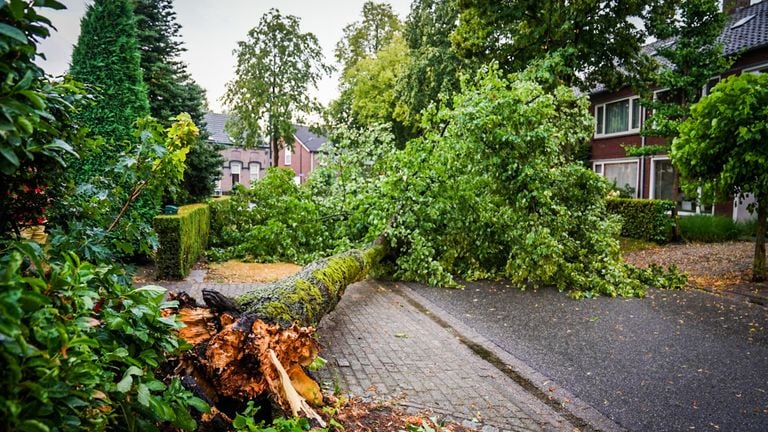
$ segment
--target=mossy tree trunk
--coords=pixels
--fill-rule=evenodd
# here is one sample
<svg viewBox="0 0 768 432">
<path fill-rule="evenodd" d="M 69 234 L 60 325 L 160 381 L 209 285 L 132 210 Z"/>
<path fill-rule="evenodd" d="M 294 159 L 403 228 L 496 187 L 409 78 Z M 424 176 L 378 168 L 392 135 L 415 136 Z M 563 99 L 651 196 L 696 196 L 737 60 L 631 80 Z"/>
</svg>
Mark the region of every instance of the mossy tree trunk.
<svg viewBox="0 0 768 432">
<path fill-rule="evenodd" d="M 386 253 L 384 242 L 380 239 L 367 248 L 350 251 L 311 263 L 294 276 L 260 287 L 235 298 L 229 298 L 215 291 L 204 290 L 203 295 L 207 307 L 199 306 L 185 294 L 177 296 L 181 303 L 180 316 L 186 327 L 180 330 L 180 336 L 196 347 L 184 355 L 177 370 L 183 375 L 183 382 L 213 407 L 211 414 L 203 417 L 203 423 L 218 424 L 229 422 L 235 412 L 242 409 L 249 400 L 263 400 L 267 396 L 287 413 L 306 416 L 322 425 L 322 421 L 310 406 L 322 406 L 323 398 L 319 385 L 306 374 L 304 369 L 318 357 L 318 347 L 314 334 L 314 328 L 326 314 L 333 310 L 348 285 L 364 279 L 371 268 L 381 260 Z"/>
</svg>

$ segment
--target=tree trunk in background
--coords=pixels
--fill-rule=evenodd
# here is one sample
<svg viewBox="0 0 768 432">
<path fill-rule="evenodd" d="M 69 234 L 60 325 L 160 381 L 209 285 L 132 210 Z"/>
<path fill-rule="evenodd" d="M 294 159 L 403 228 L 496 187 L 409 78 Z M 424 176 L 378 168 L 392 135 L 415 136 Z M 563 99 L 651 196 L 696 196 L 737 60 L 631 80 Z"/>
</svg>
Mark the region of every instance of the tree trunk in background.
<svg viewBox="0 0 768 432">
<path fill-rule="evenodd" d="M 764 205 L 768 200 L 762 199 L 758 200 L 756 233 L 755 252 L 753 266 L 753 273 L 752 280 L 755 282 L 762 282 L 766 280 L 766 251 L 765 247 L 766 221 L 768 214 L 768 205 Z"/>
<path fill-rule="evenodd" d="M 200 307 L 186 294 L 176 296 L 182 304 L 179 314 L 186 327 L 180 330 L 180 336 L 193 345 L 193 349 L 184 354 L 177 369 L 185 385 L 213 407 L 212 412 L 201 419 L 204 425 L 228 424 L 238 410 L 242 410 L 248 400 L 263 399 L 267 396 L 289 415 L 302 415 L 323 424 L 312 407 L 322 405 L 323 397 L 319 385 L 305 373 L 304 368 L 314 362 L 318 354 L 318 346 L 313 332 L 322 317 L 334 309 L 348 285 L 364 279 L 371 268 L 383 258 L 388 249 L 381 238 L 364 249 L 350 251 L 311 263 L 291 277 L 259 287 L 236 298 L 231 298 L 211 290 L 203 290 L 203 296 L 207 307 Z"/>
</svg>

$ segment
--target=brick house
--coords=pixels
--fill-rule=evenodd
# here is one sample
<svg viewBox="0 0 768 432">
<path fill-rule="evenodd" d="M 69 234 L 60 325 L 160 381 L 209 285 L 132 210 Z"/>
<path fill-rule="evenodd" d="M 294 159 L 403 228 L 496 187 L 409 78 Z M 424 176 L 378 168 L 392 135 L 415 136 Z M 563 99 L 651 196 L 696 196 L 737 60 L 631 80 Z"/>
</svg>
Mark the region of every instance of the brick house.
<svg viewBox="0 0 768 432">
<path fill-rule="evenodd" d="M 215 193 L 219 195 L 230 192 L 234 184 L 240 184 L 247 187 L 264 176 L 271 163 L 270 149 L 265 141 L 259 146 L 248 149 L 236 146 L 224 129 L 228 115 L 209 112 L 205 117 L 209 136 L 208 141 L 221 147 L 220 153 L 224 159 L 221 171 L 221 179 L 216 183 Z M 295 180 L 297 184 L 304 183 L 316 165 L 316 157 L 322 145 L 327 142 L 327 138 L 311 132 L 307 126 L 294 125 L 296 129 L 294 136 L 293 150 L 285 149 L 280 150 L 278 166 L 291 168 L 296 174 Z"/>
<path fill-rule="evenodd" d="M 215 193 L 219 195 L 229 192 L 236 183 L 248 187 L 254 182 L 263 177 L 269 165 L 269 149 L 265 142 L 260 146 L 248 149 L 236 146 L 225 130 L 227 115 L 209 112 L 205 116 L 209 136 L 208 141 L 217 145 L 222 149 L 218 152 L 225 158 L 221 170 L 221 179 L 216 183 Z"/>
<path fill-rule="evenodd" d="M 327 142 L 327 138 L 323 136 L 311 132 L 307 126 L 298 125 L 294 125 L 296 129 L 294 136 L 294 142 L 292 148 L 285 147 L 280 150 L 278 163 L 280 167 L 286 167 L 291 168 L 295 174 L 294 180 L 298 185 L 306 182 L 310 174 L 314 169 L 317 163 L 316 158 L 321 151 L 321 146 Z"/>
<path fill-rule="evenodd" d="M 645 108 L 640 105 L 638 95 L 626 86 L 616 92 L 601 87 L 590 92 L 591 111 L 595 118 L 595 133 L 591 143 L 591 165 L 594 171 L 604 176 L 619 188 L 638 198 L 671 199 L 675 171 L 667 155 L 629 157 L 622 146 L 641 146 L 663 144 L 663 139 L 656 137 L 644 137 L 639 134 L 647 115 Z M 734 57 L 736 62 L 720 76 L 714 77 L 702 90 L 704 95 L 722 78 L 735 74 L 768 71 L 768 1 L 725 0 L 725 8 L 732 11 L 720 39 L 724 46 L 724 55 Z M 716 214 L 732 217 L 735 221 L 752 218 L 746 210 L 749 200 L 742 203 L 721 203 L 714 206 L 703 205 L 688 199 L 680 192 L 678 206 L 681 215 L 690 214 Z M 666 42 L 660 41 L 643 48 L 652 53 L 654 48 Z M 653 97 L 663 97 L 664 89 L 656 89 Z"/>
</svg>

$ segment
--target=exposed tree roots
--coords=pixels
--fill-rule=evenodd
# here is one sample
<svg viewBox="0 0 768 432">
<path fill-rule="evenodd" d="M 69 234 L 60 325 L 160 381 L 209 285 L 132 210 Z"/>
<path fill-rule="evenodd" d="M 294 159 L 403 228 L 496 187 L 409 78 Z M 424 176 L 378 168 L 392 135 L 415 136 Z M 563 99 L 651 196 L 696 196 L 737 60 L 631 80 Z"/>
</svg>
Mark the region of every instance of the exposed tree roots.
<svg viewBox="0 0 768 432">
<path fill-rule="evenodd" d="M 311 263 L 294 276 L 259 288 L 236 298 L 230 298 L 215 291 L 205 290 L 202 294 L 207 307 L 202 307 L 184 293 L 175 296 L 180 303 L 180 317 L 187 327 L 180 330 L 180 336 L 195 347 L 180 359 L 176 373 L 182 376 L 182 382 L 216 409 L 202 420 L 211 424 L 227 423 L 247 401 L 268 399 L 285 413 L 304 416 L 317 425 L 324 426 L 323 420 L 313 408 L 323 405 L 323 396 L 319 386 L 304 370 L 317 358 L 318 348 L 314 328 L 323 316 L 333 310 L 348 285 L 363 279 L 369 271 L 385 254 L 385 247 L 378 241 L 370 247 L 345 253 Z"/>
</svg>

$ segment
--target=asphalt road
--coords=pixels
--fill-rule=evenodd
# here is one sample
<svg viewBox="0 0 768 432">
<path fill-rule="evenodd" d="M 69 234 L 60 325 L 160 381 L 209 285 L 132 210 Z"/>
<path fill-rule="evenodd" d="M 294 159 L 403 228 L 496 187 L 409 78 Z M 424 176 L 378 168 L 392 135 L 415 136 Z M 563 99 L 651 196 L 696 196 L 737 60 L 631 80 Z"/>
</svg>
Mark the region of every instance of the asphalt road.
<svg viewBox="0 0 768 432">
<path fill-rule="evenodd" d="M 573 300 L 555 290 L 521 291 L 496 282 L 468 283 L 464 290 L 441 289 L 411 284 L 410 287 L 508 352 L 523 361 L 624 427 L 637 431 L 768 431 L 768 308 L 699 291 L 672 292 L 651 290 L 646 299 L 611 299 Z"/>
</svg>

